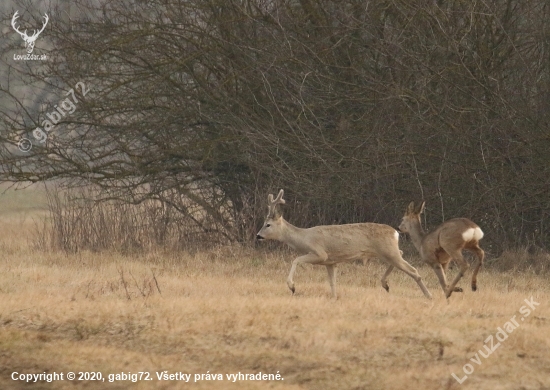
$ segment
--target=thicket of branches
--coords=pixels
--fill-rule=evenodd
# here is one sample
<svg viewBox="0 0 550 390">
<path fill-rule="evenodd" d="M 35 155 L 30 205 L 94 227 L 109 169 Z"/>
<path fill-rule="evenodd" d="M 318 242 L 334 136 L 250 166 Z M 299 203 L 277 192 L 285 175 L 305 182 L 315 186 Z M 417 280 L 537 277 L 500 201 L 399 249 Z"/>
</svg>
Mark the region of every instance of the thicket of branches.
<svg viewBox="0 0 550 390">
<path fill-rule="evenodd" d="M 137 205 L 129 204 L 121 200 L 98 202 L 94 200 L 105 195 L 93 188 L 82 188 L 60 191 L 55 187 L 46 190 L 49 215 L 43 226 L 39 226 L 36 247 L 42 250 L 61 250 L 72 254 L 81 250 L 100 251 L 115 251 L 128 254 L 154 250 L 191 252 L 226 242 L 223 232 L 211 232 L 204 229 L 205 218 L 202 218 L 202 224 L 189 222 L 187 214 L 180 212 L 180 208 L 189 206 L 180 204 L 175 206 L 168 203 L 149 199 Z"/>
<path fill-rule="evenodd" d="M 427 223 L 430 227 L 450 217 L 465 216 L 477 221 L 496 248 L 528 244 L 548 247 L 550 240 L 546 223 L 550 213 L 550 128 L 550 4 L 543 0 L 487 0 L 476 2 L 457 0 L 408 1 L 404 0 L 342 1 L 314 0 L 139 0 L 77 1 L 52 10 L 44 44 L 34 50 L 47 53 L 51 60 L 39 66 L 9 63 L 19 78 L 49 91 L 50 97 L 36 114 L 26 112 L 23 105 L 12 104 L 1 112 L 3 146 L 0 152 L 4 180 L 41 180 L 65 178 L 101 186 L 113 197 L 136 203 L 152 198 L 168 202 L 177 194 L 201 209 L 228 239 L 250 240 L 266 214 L 266 195 L 284 187 L 287 200 L 286 217 L 299 226 L 374 221 L 396 225 L 410 200 L 425 199 L 428 205 Z M 18 138 L 30 133 L 79 81 L 91 89 L 49 134 L 46 144 L 36 142 L 29 153 L 19 153 L 14 145 Z M 17 93 L 2 82 L 3 99 L 17 99 Z M 14 39 L 3 51 L 21 50 L 21 42 Z"/>
</svg>

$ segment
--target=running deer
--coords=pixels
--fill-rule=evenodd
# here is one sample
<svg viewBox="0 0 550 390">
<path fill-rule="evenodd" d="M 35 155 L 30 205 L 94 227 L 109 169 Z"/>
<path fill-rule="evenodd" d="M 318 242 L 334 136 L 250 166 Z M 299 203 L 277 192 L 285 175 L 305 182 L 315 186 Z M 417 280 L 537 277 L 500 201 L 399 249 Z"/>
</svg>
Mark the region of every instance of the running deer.
<svg viewBox="0 0 550 390">
<path fill-rule="evenodd" d="M 477 274 L 483 263 L 484 257 L 484 252 L 479 246 L 479 241 L 483 238 L 484 234 L 478 225 L 466 218 L 457 218 L 446 221 L 429 234 L 423 231 L 420 216 L 424 210 L 425 202 L 415 206 L 413 201 L 408 206 L 398 230 L 410 235 L 413 243 L 423 260 L 434 269 L 447 298 L 451 296 L 452 292 L 462 292 L 461 288 L 456 286 L 470 266 L 461 253 L 465 249 L 477 256 L 472 278 L 471 287 L 473 291 L 477 291 Z M 451 260 L 455 260 L 460 268 L 459 273 L 450 285 L 447 284 L 446 273 Z"/>
<path fill-rule="evenodd" d="M 293 261 L 287 281 L 288 286 L 294 295 L 295 291 L 294 276 L 297 265 L 306 263 L 316 265 L 325 265 L 333 298 L 336 298 L 335 268 L 337 263 L 346 262 L 372 257 L 377 257 L 390 264 L 381 280 L 383 287 L 389 292 L 389 286 L 386 279 L 394 268 L 400 269 L 415 280 L 426 297 L 431 299 L 431 295 L 425 286 L 417 270 L 402 258 L 398 244 L 399 235 L 397 231 L 388 225 L 372 223 L 362 223 L 339 225 L 318 226 L 310 228 L 299 228 L 292 225 L 283 218 L 278 209 L 278 205 L 285 204 L 283 197 L 284 192 L 281 188 L 275 200 L 271 193 L 268 197 L 268 215 L 262 228 L 257 234 L 257 240 L 270 239 L 280 241 L 302 254 Z"/>
</svg>

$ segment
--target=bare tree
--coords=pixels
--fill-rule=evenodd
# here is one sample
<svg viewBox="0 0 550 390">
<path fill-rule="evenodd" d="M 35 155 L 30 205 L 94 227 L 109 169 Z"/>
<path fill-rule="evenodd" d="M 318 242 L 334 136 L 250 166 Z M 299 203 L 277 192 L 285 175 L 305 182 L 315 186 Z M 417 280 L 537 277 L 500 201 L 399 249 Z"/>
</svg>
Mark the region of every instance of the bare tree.
<svg viewBox="0 0 550 390">
<path fill-rule="evenodd" d="M 548 94 L 550 83 L 550 60 L 548 56 L 549 6 L 544 0 L 491 0 L 473 3 L 455 0 L 420 2 L 376 0 L 365 3 L 354 1 L 220 1 L 216 0 L 108 1 L 78 0 L 63 10 L 49 9 L 50 22 L 42 35 L 52 47 L 36 46 L 51 59 L 40 66 L 10 62 L 2 64 L 10 69 L 0 87 L 4 109 L 0 112 L 2 179 L 20 181 L 62 178 L 77 182 L 93 183 L 132 203 L 151 198 L 168 201 L 174 192 L 204 210 L 213 225 L 230 239 L 250 240 L 262 221 L 262 196 L 275 186 L 288 188 L 288 198 L 299 202 L 300 225 L 364 222 L 396 223 L 406 200 L 422 196 L 432 206 L 426 217 L 428 225 L 437 224 L 454 214 L 473 218 L 491 233 L 485 247 L 496 253 L 504 242 L 511 246 L 528 243 L 546 247 L 550 241 L 545 224 L 550 212 L 550 199 L 545 195 L 549 182 Z M 30 103 L 8 81 L 17 76 L 29 84 L 40 85 L 48 92 Z M 45 122 L 70 96 L 73 88 L 76 97 L 57 123 L 47 131 Z M 33 141 L 31 152 L 19 152 L 16 146 L 22 136 Z M 77 85 L 80 81 L 90 90 L 85 97 Z M 48 138 L 41 137 L 32 137 L 38 126 Z M 6 54 L 18 49 L 15 44 L 3 49 Z M 6 26 L 14 15 L 5 13 Z"/>
</svg>

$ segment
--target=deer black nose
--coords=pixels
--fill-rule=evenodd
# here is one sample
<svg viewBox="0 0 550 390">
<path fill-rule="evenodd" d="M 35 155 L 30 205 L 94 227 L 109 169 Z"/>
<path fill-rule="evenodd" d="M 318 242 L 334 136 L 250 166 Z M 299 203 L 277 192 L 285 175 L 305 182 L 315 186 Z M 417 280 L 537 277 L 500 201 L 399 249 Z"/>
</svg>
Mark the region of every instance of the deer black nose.
<svg viewBox="0 0 550 390">
<path fill-rule="evenodd" d="M 257 234 L 256 239 L 258 240 L 262 240 L 265 238 L 261 236 L 262 235 Z"/>
</svg>

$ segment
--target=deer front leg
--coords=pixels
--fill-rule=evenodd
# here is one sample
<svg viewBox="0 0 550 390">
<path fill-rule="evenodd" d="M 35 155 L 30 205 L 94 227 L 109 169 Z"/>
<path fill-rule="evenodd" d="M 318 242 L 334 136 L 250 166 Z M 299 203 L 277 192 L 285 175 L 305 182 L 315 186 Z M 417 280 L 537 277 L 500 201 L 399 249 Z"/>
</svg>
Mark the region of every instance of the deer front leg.
<svg viewBox="0 0 550 390">
<path fill-rule="evenodd" d="M 326 254 L 320 255 L 313 253 L 309 253 L 309 254 L 301 256 L 297 258 L 293 261 L 289 275 L 287 279 L 287 284 L 293 295 L 295 292 L 294 279 L 294 275 L 296 268 L 298 264 L 307 263 L 312 264 L 321 263 L 327 260 L 328 256 Z"/>
<path fill-rule="evenodd" d="M 450 262 L 450 261 L 442 265 L 443 269 L 443 273 L 445 277 L 449 268 Z M 463 292 L 463 289 L 460 287 L 454 287 L 453 292 Z M 444 292 L 446 293 L 448 286 L 448 284 L 446 288 L 445 286 Z M 446 278 L 445 279 L 446 281 Z"/>
<path fill-rule="evenodd" d="M 447 293 L 448 286 L 445 273 L 445 267 L 440 264 L 435 264 L 433 267 L 435 273 L 445 294 Z"/>
<path fill-rule="evenodd" d="M 387 282 L 387 278 L 392 271 L 393 271 L 394 267 L 393 265 L 389 265 L 381 280 L 382 286 L 388 293 L 389 291 L 389 286 Z"/>
<path fill-rule="evenodd" d="M 326 265 L 328 275 L 329 283 L 331 288 L 332 298 L 337 299 L 336 289 L 335 286 L 336 282 L 335 269 L 335 265 Z"/>
</svg>

